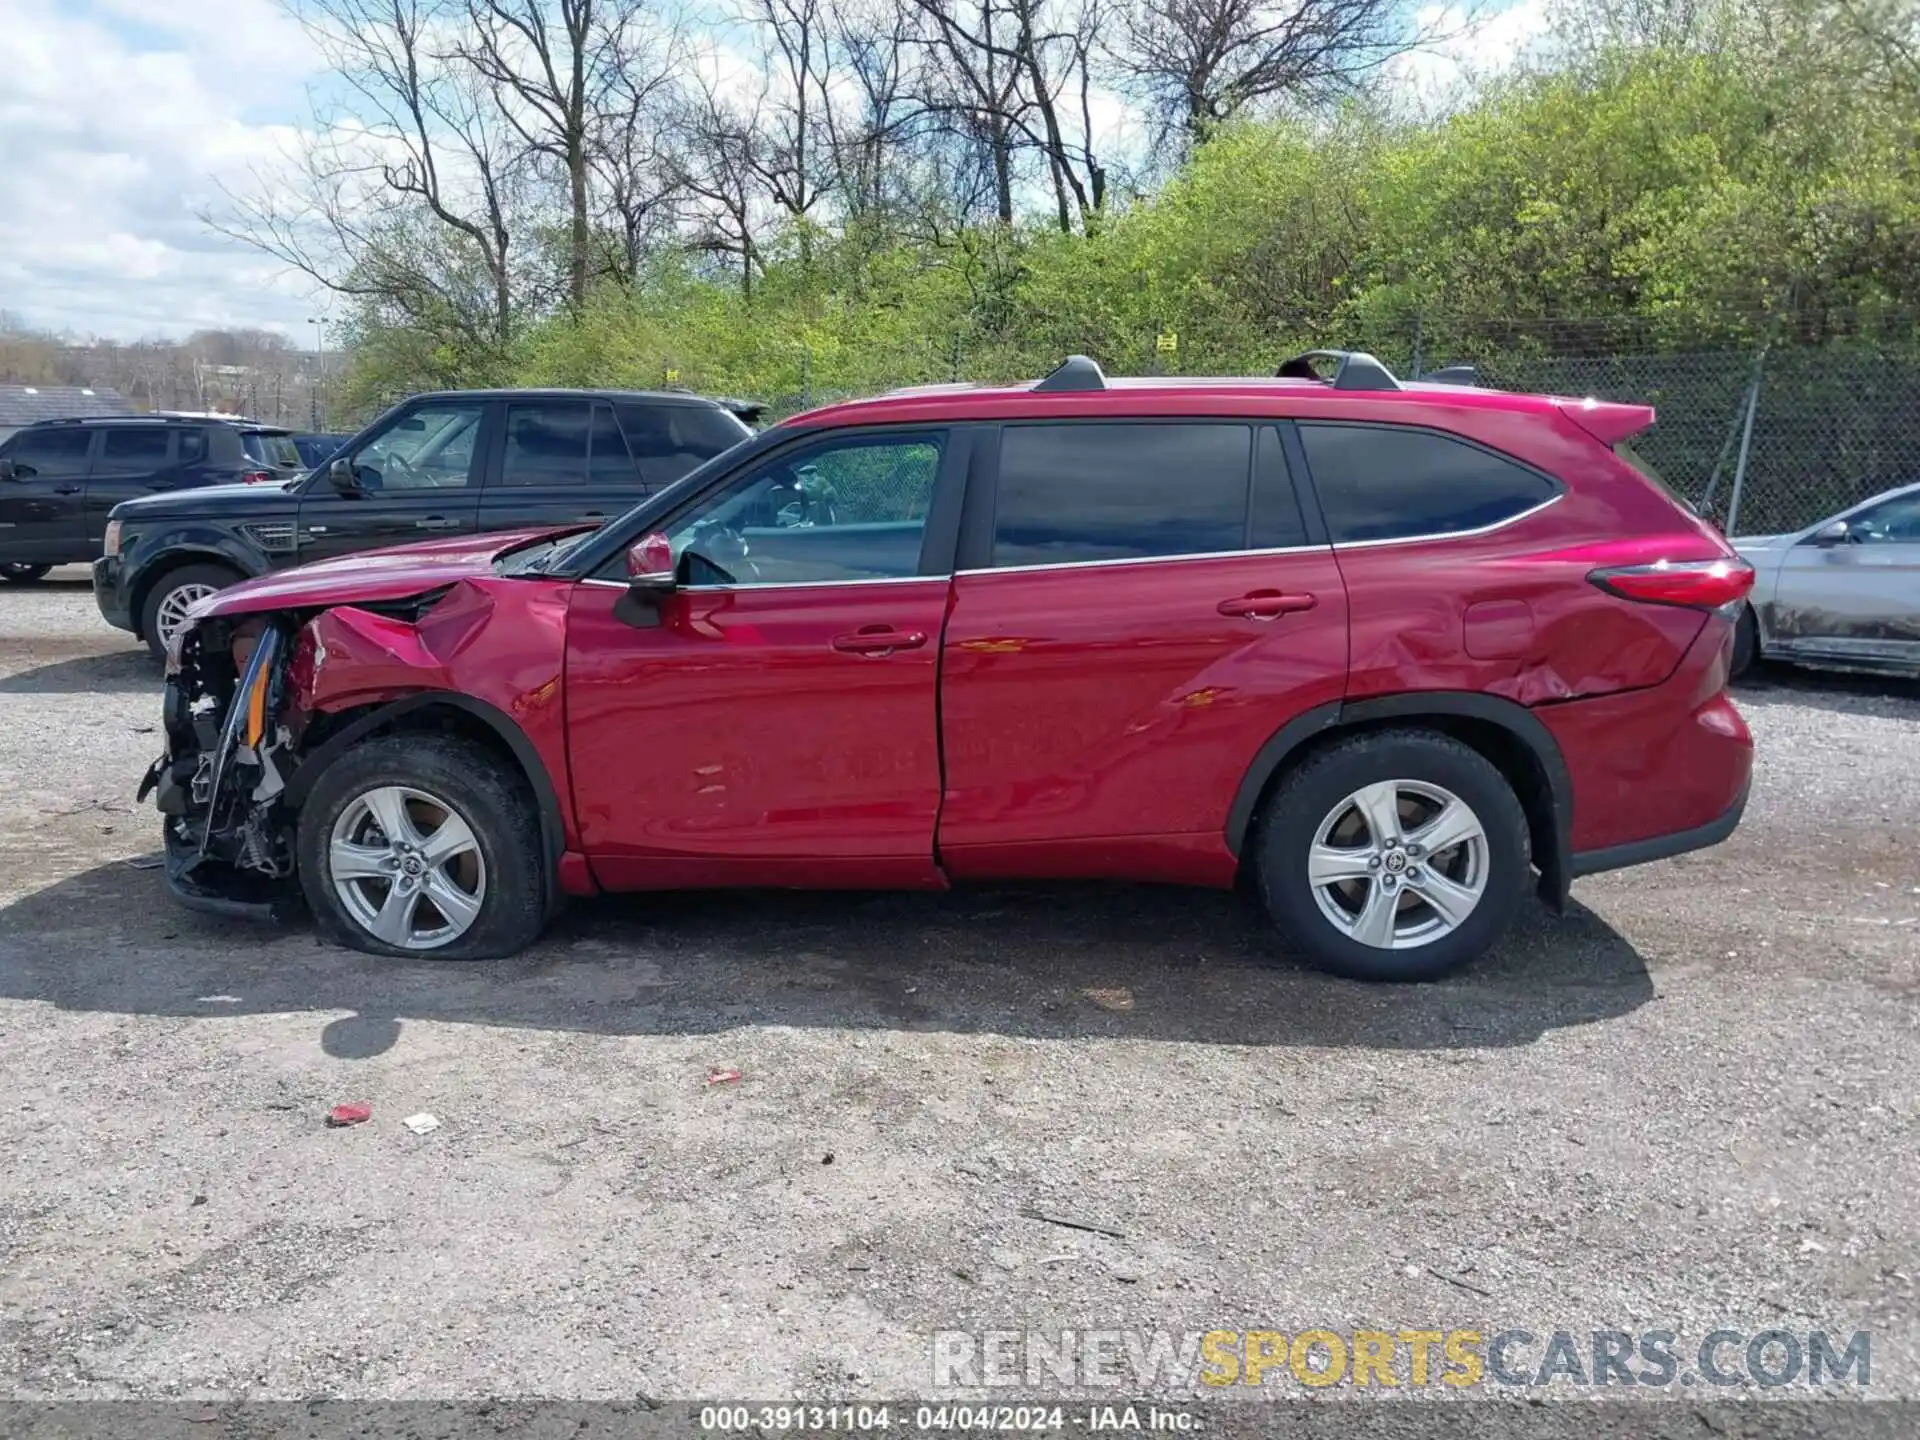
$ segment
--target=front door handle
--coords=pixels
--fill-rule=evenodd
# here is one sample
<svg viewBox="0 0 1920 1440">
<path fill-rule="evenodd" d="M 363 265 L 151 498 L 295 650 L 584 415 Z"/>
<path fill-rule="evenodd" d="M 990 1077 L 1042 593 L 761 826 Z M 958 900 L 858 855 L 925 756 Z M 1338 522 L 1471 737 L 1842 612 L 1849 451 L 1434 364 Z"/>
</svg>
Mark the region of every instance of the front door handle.
<svg viewBox="0 0 1920 1440">
<path fill-rule="evenodd" d="M 60 495 L 66 495 L 79 494 L 82 490 L 82 486 L 76 484 L 74 485 L 62 485 L 54 487 L 53 493 Z"/>
<path fill-rule="evenodd" d="M 416 528 L 428 530 L 444 530 L 458 528 L 461 523 L 458 519 L 438 516 L 432 516 L 414 521 Z"/>
<path fill-rule="evenodd" d="M 1223 615 L 1261 620 L 1271 620 L 1285 614 L 1308 610 L 1318 602 L 1313 594 L 1290 594 L 1268 589 L 1254 591 L 1239 597 L 1219 602 L 1216 610 Z"/>
<path fill-rule="evenodd" d="M 590 511 L 574 518 L 574 523 L 601 522 L 605 519 L 604 513 L 599 511 Z"/>
<path fill-rule="evenodd" d="M 928 637 L 923 631 L 901 631 L 891 626 L 878 624 L 862 627 L 857 631 L 836 636 L 831 643 L 837 651 L 880 658 L 889 655 L 898 649 L 911 649 L 925 646 Z"/>
</svg>

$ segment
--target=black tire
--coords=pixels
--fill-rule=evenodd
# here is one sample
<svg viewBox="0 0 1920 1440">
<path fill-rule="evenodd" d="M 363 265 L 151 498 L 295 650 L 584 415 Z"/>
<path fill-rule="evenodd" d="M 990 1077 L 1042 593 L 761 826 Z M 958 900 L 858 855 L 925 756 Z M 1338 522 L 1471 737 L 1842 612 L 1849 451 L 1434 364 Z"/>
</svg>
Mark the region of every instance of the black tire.
<svg viewBox="0 0 1920 1440">
<path fill-rule="evenodd" d="M 1736 624 L 1730 666 L 1730 678 L 1739 678 L 1750 671 L 1758 657 L 1759 649 L 1757 630 L 1757 619 L 1751 606 L 1743 606 Z"/>
<path fill-rule="evenodd" d="M 461 737 L 408 733 L 375 739 L 349 749 L 322 772 L 301 809 L 296 836 L 296 863 L 303 893 L 323 935 L 365 953 L 419 960 L 473 960 L 511 956 L 534 942 L 544 926 L 548 890 L 555 880 L 548 874 L 535 801 L 523 777 L 496 752 Z M 393 785 L 415 787 L 445 801 L 471 827 L 485 867 L 486 884 L 478 914 L 466 932 L 436 949 L 407 949 L 380 941 L 354 918 L 336 894 L 326 859 L 334 827 L 346 808 L 371 789 Z"/>
<path fill-rule="evenodd" d="M 165 644 L 159 633 L 159 614 L 168 596 L 185 586 L 202 584 L 219 590 L 238 583 L 245 577 L 237 570 L 216 564 L 206 563 L 183 566 L 165 573 L 153 585 L 142 603 L 140 618 L 141 634 L 153 656 L 163 661 L 165 657 Z"/>
<path fill-rule="evenodd" d="M 37 582 L 45 577 L 53 567 L 49 564 L 8 562 L 0 564 L 0 579 L 15 584 L 29 584 Z"/>
<path fill-rule="evenodd" d="M 1527 890 L 1531 870 L 1526 814 L 1506 779 L 1490 761 L 1465 743 L 1429 730 L 1395 729 L 1359 734 L 1315 754 L 1282 778 L 1263 806 L 1255 856 L 1256 879 L 1271 918 L 1294 949 L 1316 967 L 1349 978 L 1379 981 L 1434 980 L 1473 960 L 1493 946 L 1508 929 Z M 1308 879 L 1308 855 L 1320 826 L 1340 803 L 1367 785 L 1390 780 L 1437 786 L 1464 801 L 1479 819 L 1486 841 L 1487 883 L 1472 911 L 1450 932 L 1411 948 L 1393 949 L 1366 944 L 1344 933 L 1322 912 Z"/>
</svg>

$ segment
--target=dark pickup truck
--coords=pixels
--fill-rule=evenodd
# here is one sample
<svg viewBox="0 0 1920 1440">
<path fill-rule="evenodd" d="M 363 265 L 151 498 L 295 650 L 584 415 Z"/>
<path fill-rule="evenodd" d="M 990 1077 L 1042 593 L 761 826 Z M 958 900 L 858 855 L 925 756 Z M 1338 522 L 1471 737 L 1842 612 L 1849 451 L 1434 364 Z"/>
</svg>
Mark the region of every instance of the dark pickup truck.
<svg viewBox="0 0 1920 1440">
<path fill-rule="evenodd" d="M 752 408 L 686 394 L 593 390 L 502 390 L 423 394 L 403 402 L 346 443 L 323 468 L 280 483 L 218 486 L 130 501 L 113 509 L 93 576 L 96 601 L 107 622 L 141 636 L 158 656 L 198 600 L 235 582 L 291 566 L 432 537 L 602 521 L 624 511 L 752 434 L 740 416 Z"/>
</svg>

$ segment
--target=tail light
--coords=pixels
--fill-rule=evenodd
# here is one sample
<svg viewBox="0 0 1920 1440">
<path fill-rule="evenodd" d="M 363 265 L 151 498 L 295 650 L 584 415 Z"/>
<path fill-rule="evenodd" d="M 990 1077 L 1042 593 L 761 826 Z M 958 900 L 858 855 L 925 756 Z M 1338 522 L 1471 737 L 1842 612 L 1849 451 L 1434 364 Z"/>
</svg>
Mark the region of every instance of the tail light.
<svg viewBox="0 0 1920 1440">
<path fill-rule="evenodd" d="M 274 479 L 272 472 L 264 470 L 250 470 L 242 473 L 240 481 L 245 484 L 268 483 Z"/>
<path fill-rule="evenodd" d="M 1745 599 L 1755 582 L 1752 567 L 1739 558 L 1721 558 L 1708 561 L 1659 562 L 1652 564 L 1602 568 L 1591 571 L 1587 578 L 1599 588 L 1626 599 L 1644 603 L 1671 605 L 1710 610 L 1734 605 Z"/>
</svg>

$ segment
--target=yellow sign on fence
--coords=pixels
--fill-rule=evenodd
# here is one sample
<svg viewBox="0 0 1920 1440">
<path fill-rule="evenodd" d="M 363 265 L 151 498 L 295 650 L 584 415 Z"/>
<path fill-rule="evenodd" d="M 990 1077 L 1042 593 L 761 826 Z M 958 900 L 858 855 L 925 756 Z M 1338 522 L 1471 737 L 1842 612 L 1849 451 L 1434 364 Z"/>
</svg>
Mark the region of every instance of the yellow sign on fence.
<svg viewBox="0 0 1920 1440">
<path fill-rule="evenodd" d="M 1164 332 L 1157 335 L 1156 348 L 1159 353 L 1168 354 L 1177 353 L 1179 348 L 1179 338 L 1177 332 Z"/>
</svg>

